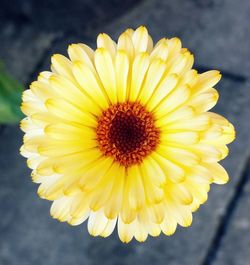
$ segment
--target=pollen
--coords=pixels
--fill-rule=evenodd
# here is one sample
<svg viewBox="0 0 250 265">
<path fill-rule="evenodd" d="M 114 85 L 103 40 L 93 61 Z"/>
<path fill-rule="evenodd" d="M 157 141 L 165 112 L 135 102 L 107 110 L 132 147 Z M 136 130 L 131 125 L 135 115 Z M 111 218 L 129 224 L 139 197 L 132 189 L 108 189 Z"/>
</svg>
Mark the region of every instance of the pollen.
<svg viewBox="0 0 250 265">
<path fill-rule="evenodd" d="M 160 135 L 160 131 L 155 125 L 154 119 L 152 114 L 146 110 L 144 106 L 137 102 L 127 102 L 125 103 L 120 103 L 110 106 L 107 110 L 103 111 L 102 116 L 99 118 L 96 132 L 100 150 L 102 151 L 104 155 L 112 157 L 123 166 L 128 167 L 134 164 L 140 164 L 144 158 L 154 151 L 159 143 Z"/>
</svg>

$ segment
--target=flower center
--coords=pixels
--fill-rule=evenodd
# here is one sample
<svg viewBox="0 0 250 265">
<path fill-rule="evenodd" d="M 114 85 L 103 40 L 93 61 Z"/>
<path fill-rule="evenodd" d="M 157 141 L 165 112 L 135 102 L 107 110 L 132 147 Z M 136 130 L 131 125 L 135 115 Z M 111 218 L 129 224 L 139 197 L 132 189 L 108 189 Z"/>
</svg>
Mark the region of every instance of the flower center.
<svg viewBox="0 0 250 265">
<path fill-rule="evenodd" d="M 152 114 L 149 112 L 139 103 L 125 102 L 127 103 L 119 103 L 115 105 L 111 105 L 108 109 L 104 111 L 98 121 L 98 124 L 96 132 L 100 150 L 107 156 L 113 157 L 115 161 L 119 162 L 122 166 L 128 167 L 132 165 L 141 163 L 145 157 L 155 150 L 159 142 L 159 130 L 155 126 Z"/>
</svg>

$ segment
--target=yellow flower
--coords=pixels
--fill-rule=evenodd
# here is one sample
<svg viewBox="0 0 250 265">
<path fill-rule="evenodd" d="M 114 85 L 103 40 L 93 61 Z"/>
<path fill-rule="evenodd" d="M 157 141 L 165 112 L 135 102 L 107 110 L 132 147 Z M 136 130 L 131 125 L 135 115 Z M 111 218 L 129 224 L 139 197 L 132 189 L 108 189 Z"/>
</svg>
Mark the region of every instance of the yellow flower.
<svg viewBox="0 0 250 265">
<path fill-rule="evenodd" d="M 85 44 L 71 44 L 68 49 L 69 59 L 62 55 L 57 54 L 52 57 L 51 71 L 42 72 L 37 79 L 23 94 L 22 110 L 27 117 L 21 122 L 21 127 L 25 134 L 21 154 L 28 158 L 27 162 L 32 171 L 33 182 L 40 183 L 38 193 L 41 198 L 52 200 L 51 215 L 63 222 L 65 221 L 72 225 L 78 225 L 88 219 L 88 231 L 94 236 L 108 237 L 117 225 L 119 238 L 124 242 L 129 242 L 133 237 L 139 241 L 145 241 L 148 235 L 157 236 L 162 232 L 168 236 L 175 232 L 177 224 L 186 227 L 192 223 L 192 212 L 196 211 L 206 200 L 211 183 L 224 184 L 229 180 L 225 170 L 218 162 L 227 156 L 228 152 L 227 144 L 235 139 L 235 132 L 232 124 L 220 115 L 208 111 L 215 105 L 218 99 L 218 93 L 214 87 L 221 77 L 220 73 L 214 70 L 199 74 L 192 68 L 194 59 L 192 54 L 181 46 L 181 42 L 178 38 L 162 39 L 153 46 L 152 40 L 145 27 L 140 27 L 135 30 L 129 29 L 122 33 L 116 44 L 107 34 L 100 34 L 97 39 L 97 49 L 94 51 Z"/>
</svg>

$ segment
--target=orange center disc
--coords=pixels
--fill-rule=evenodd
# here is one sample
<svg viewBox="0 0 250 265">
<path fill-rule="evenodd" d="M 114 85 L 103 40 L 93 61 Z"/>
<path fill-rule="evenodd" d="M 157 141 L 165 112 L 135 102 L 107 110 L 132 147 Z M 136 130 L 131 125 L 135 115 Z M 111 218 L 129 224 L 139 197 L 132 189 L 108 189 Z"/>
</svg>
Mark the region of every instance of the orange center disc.
<svg viewBox="0 0 250 265">
<path fill-rule="evenodd" d="M 135 103 L 127 102 L 125 103 L 119 103 L 115 105 L 111 105 L 106 111 L 104 111 L 98 121 L 97 131 L 96 132 L 100 150 L 107 156 L 113 157 L 115 161 L 119 162 L 122 166 L 128 167 L 132 165 L 141 163 L 145 157 L 155 150 L 159 142 L 159 130 L 155 126 L 152 114 L 145 109 L 140 103 Z"/>
</svg>

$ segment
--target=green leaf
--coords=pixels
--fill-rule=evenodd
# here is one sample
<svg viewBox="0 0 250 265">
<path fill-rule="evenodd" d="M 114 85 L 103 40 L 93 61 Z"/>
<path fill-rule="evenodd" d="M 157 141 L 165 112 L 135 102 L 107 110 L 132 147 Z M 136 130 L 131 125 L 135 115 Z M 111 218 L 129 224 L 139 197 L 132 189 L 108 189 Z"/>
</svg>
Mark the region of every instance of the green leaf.
<svg viewBox="0 0 250 265">
<path fill-rule="evenodd" d="M 20 121 L 23 117 L 23 115 L 20 109 L 21 100 L 23 88 L 23 86 L 17 81 L 8 74 L 6 72 L 2 64 L 0 62 L 0 124 L 6 123 L 4 124 L 16 123 Z"/>
</svg>

